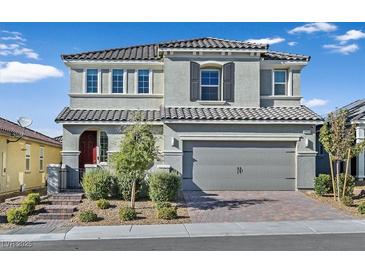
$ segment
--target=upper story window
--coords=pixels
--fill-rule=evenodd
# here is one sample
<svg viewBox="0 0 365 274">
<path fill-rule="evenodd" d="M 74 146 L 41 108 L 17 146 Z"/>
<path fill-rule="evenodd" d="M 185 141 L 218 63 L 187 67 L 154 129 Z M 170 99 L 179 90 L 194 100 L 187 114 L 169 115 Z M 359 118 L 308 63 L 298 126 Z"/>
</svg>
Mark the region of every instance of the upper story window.
<svg viewBox="0 0 365 274">
<path fill-rule="evenodd" d="M 286 95 L 287 83 L 287 74 L 286 70 L 274 70 L 274 95 Z"/>
<path fill-rule="evenodd" d="M 137 92 L 140 94 L 146 94 L 150 93 L 150 71 L 146 69 L 141 69 L 143 70 L 138 70 L 138 85 Z"/>
<path fill-rule="evenodd" d="M 215 101 L 220 100 L 220 71 L 217 69 L 202 69 L 201 72 L 201 100 Z"/>
<path fill-rule="evenodd" d="M 112 93 L 121 93 L 125 92 L 123 91 L 124 81 L 123 77 L 124 71 L 121 69 L 113 69 L 112 72 Z"/>
<path fill-rule="evenodd" d="M 89 93 L 97 93 L 98 91 L 98 70 L 96 69 L 87 69 L 86 74 L 86 92 Z"/>
<path fill-rule="evenodd" d="M 44 170 L 44 147 L 40 147 L 39 162 L 39 169 L 42 173 Z"/>
<path fill-rule="evenodd" d="M 30 144 L 26 144 L 25 147 L 25 170 L 26 172 L 30 172 L 31 168 L 31 146 Z"/>
</svg>

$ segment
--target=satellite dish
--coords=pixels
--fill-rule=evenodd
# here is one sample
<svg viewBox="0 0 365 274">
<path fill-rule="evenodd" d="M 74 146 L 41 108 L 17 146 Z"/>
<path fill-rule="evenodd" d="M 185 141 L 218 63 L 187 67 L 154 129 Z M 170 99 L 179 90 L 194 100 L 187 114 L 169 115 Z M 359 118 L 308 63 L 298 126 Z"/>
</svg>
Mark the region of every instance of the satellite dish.
<svg viewBox="0 0 365 274">
<path fill-rule="evenodd" d="M 25 117 L 20 117 L 17 121 L 20 126 L 25 128 L 30 126 L 32 123 L 32 119 Z"/>
</svg>

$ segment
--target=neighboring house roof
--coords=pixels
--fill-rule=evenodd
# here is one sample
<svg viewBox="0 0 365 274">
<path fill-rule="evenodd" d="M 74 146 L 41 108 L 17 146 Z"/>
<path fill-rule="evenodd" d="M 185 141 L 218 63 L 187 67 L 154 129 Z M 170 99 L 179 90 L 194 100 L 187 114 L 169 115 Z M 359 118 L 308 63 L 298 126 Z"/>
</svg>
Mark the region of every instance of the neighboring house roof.
<svg viewBox="0 0 365 274">
<path fill-rule="evenodd" d="M 54 137 L 53 139 L 61 143 L 62 143 L 63 140 L 63 136 L 62 135 L 60 136 Z"/>
<path fill-rule="evenodd" d="M 230 50 L 239 49 L 268 50 L 269 45 L 265 44 L 260 44 L 235 40 L 231 40 L 208 37 L 205 38 L 200 38 L 185 40 L 181 40 L 157 43 L 153 44 L 141 45 L 93 51 L 84 52 L 75 54 L 65 54 L 61 55 L 62 59 L 66 61 L 75 60 L 88 60 L 93 61 L 97 60 L 102 61 L 112 60 L 116 61 L 137 60 L 137 61 L 160 60 L 161 56 L 158 49 L 225 49 Z M 263 59 L 274 60 L 309 61 L 310 57 L 308 56 L 292 54 L 280 52 L 270 52 L 270 51 L 263 54 Z"/>
<path fill-rule="evenodd" d="M 60 142 L 54 139 L 39 132 L 26 128 L 25 130 L 17 124 L 15 123 L 0 117 L 0 135 L 1 133 L 12 136 L 16 138 L 20 136 L 24 133 L 24 137 L 30 138 L 34 140 L 39 141 L 53 145 L 60 146 L 62 146 Z"/>
<path fill-rule="evenodd" d="M 70 121 L 74 122 L 91 121 L 95 121 L 99 122 L 106 121 L 118 122 L 129 121 L 133 120 L 135 114 L 139 114 L 143 121 L 184 120 L 268 120 L 291 121 L 321 121 L 322 118 L 305 106 L 300 106 L 298 107 L 272 107 L 250 108 L 240 108 L 214 107 L 210 108 L 194 107 L 163 107 L 159 110 L 99 110 L 71 109 L 68 107 L 64 108 L 60 114 L 56 117 L 56 122 L 65 122 Z"/>
<path fill-rule="evenodd" d="M 341 109 L 347 109 L 349 112 L 348 119 L 352 121 L 353 120 L 358 120 L 364 118 L 365 118 L 365 99 L 359 99 L 345 106 L 340 108 Z"/>
</svg>

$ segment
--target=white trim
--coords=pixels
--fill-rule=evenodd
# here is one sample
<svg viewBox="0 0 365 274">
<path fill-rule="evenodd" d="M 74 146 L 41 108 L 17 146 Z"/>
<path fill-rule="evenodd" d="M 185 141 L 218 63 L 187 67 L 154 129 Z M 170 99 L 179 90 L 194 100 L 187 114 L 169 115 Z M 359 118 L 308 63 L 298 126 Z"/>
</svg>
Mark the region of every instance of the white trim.
<svg viewBox="0 0 365 274">
<path fill-rule="evenodd" d="M 167 124 L 255 124 L 264 125 L 271 124 L 294 124 L 299 125 L 304 124 L 319 125 L 324 123 L 321 121 L 298 121 L 300 120 L 294 121 L 296 120 L 290 121 L 275 121 L 249 120 L 165 120 L 164 123 Z"/>
<path fill-rule="evenodd" d="M 150 69 L 149 72 L 149 94 L 153 94 L 153 70 Z"/>
<path fill-rule="evenodd" d="M 295 124 L 296 125 L 320 125 L 324 123 L 320 121 L 268 121 L 254 120 L 250 121 L 244 120 L 231 120 L 233 121 L 227 120 L 214 121 L 190 120 L 166 120 L 164 121 L 145 121 L 145 123 L 153 125 L 176 124 L 220 124 L 218 125 L 225 124 L 244 124 L 267 125 L 280 125 L 284 124 L 289 125 Z M 109 121 L 59 121 L 58 124 L 69 125 L 127 125 L 136 124 L 133 122 L 127 122 L 117 121 L 113 122 Z"/>
<path fill-rule="evenodd" d="M 2 176 L 6 176 L 7 170 L 7 155 L 6 151 L 2 151 L 1 154 L 1 174 Z"/>
<path fill-rule="evenodd" d="M 68 95 L 72 98 L 91 98 L 95 97 L 99 98 L 104 97 L 102 98 L 109 97 L 119 97 L 138 98 L 163 98 L 163 94 L 139 94 L 111 93 L 96 94 L 96 93 L 71 93 Z"/>
<path fill-rule="evenodd" d="M 130 60 L 132 61 L 124 60 L 119 61 L 113 60 L 87 60 L 83 61 L 77 60 L 68 60 L 63 62 L 66 65 L 85 65 L 89 64 L 96 65 L 101 64 L 99 65 L 111 64 L 115 64 L 120 65 L 118 64 L 134 65 L 138 65 L 140 66 L 142 64 L 149 65 L 147 64 L 156 65 L 164 65 L 164 62 L 160 61 L 152 61 L 154 60 L 148 61 L 144 61 Z"/>
<path fill-rule="evenodd" d="M 290 67 L 288 70 L 287 88 L 287 90 L 288 96 L 292 97 L 293 95 L 293 89 L 292 70 Z"/>
<path fill-rule="evenodd" d="M 297 156 L 309 156 L 314 155 L 314 156 L 318 154 L 318 152 L 314 151 L 297 151 Z"/>
<path fill-rule="evenodd" d="M 209 101 L 201 100 L 197 100 L 196 102 L 202 105 L 223 105 L 227 103 L 228 102 L 221 100 L 223 101 Z"/>
<path fill-rule="evenodd" d="M 45 148 L 42 146 L 40 146 L 39 151 L 39 170 L 40 172 L 44 172 L 45 160 Z M 43 163 L 43 166 L 40 165 L 42 159 Z M 41 151 L 43 151 L 43 155 L 42 156 Z"/>
<path fill-rule="evenodd" d="M 257 135 L 251 134 L 233 135 L 229 135 L 225 134 L 223 135 L 180 135 L 180 140 L 185 141 L 194 140 L 217 141 L 291 141 L 296 142 L 300 140 L 301 136 L 299 135 Z"/>
<path fill-rule="evenodd" d="M 224 49 L 215 49 L 195 48 L 185 48 L 187 49 L 181 48 L 165 48 L 161 47 L 160 46 L 159 51 L 166 52 L 256 52 L 254 53 L 258 52 L 262 53 L 267 52 L 267 49 Z"/>
<path fill-rule="evenodd" d="M 127 121 L 129 122 L 117 121 L 114 122 L 108 121 L 70 121 L 67 121 L 63 122 L 58 122 L 59 124 L 68 125 L 132 125 L 136 123 L 134 122 Z M 143 123 L 151 124 L 152 125 L 163 125 L 163 122 L 157 121 L 144 121 Z"/>
<path fill-rule="evenodd" d="M 31 145 L 29 144 L 25 144 L 25 172 L 29 173 L 30 171 L 31 173 Z M 29 160 L 29 167 L 27 170 L 27 160 Z M 27 153 L 29 147 L 29 154 L 27 154 Z"/>
<path fill-rule="evenodd" d="M 81 154 L 81 151 L 61 151 L 61 155 L 63 156 L 70 155 L 70 156 L 75 155 L 77 156 Z"/>
<path fill-rule="evenodd" d="M 288 71 L 285 69 L 272 69 L 272 95 L 273 97 L 280 96 L 288 96 Z M 276 95 L 275 92 L 275 72 L 285 72 L 285 95 Z M 278 82 L 278 84 L 282 84 L 282 82 Z"/>
<path fill-rule="evenodd" d="M 276 96 L 270 95 L 266 95 L 264 96 L 260 96 L 261 99 L 267 99 L 284 100 L 299 100 L 303 98 L 302 96 L 294 96 L 278 95 L 274 95 Z"/>
<path fill-rule="evenodd" d="M 295 69 L 300 70 L 305 66 L 309 63 L 308 62 L 302 61 L 290 61 L 272 60 L 262 60 L 261 63 L 261 69 L 271 69 L 275 67 L 278 68 L 280 67 L 287 68 L 288 65 L 292 66 L 292 69 Z"/>
</svg>

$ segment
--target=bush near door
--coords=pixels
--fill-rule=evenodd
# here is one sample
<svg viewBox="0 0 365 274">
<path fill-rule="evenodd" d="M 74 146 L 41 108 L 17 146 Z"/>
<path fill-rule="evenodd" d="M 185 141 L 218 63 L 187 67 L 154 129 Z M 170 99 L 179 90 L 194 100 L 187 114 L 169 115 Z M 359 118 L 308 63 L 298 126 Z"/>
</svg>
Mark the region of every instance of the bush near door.
<svg viewBox="0 0 365 274">
<path fill-rule="evenodd" d="M 180 188 L 181 184 L 181 178 L 178 174 L 174 172 L 160 171 L 156 171 L 150 175 L 148 179 L 149 185 L 149 194 L 152 201 L 157 202 L 165 202 L 172 201 L 176 200 L 178 192 Z"/>
<path fill-rule="evenodd" d="M 111 190 L 115 180 L 114 176 L 108 171 L 104 169 L 99 168 L 94 170 L 88 171 L 84 176 L 82 182 L 82 186 L 84 190 L 87 197 L 92 200 L 96 200 L 106 198 L 111 194 Z"/>
</svg>

